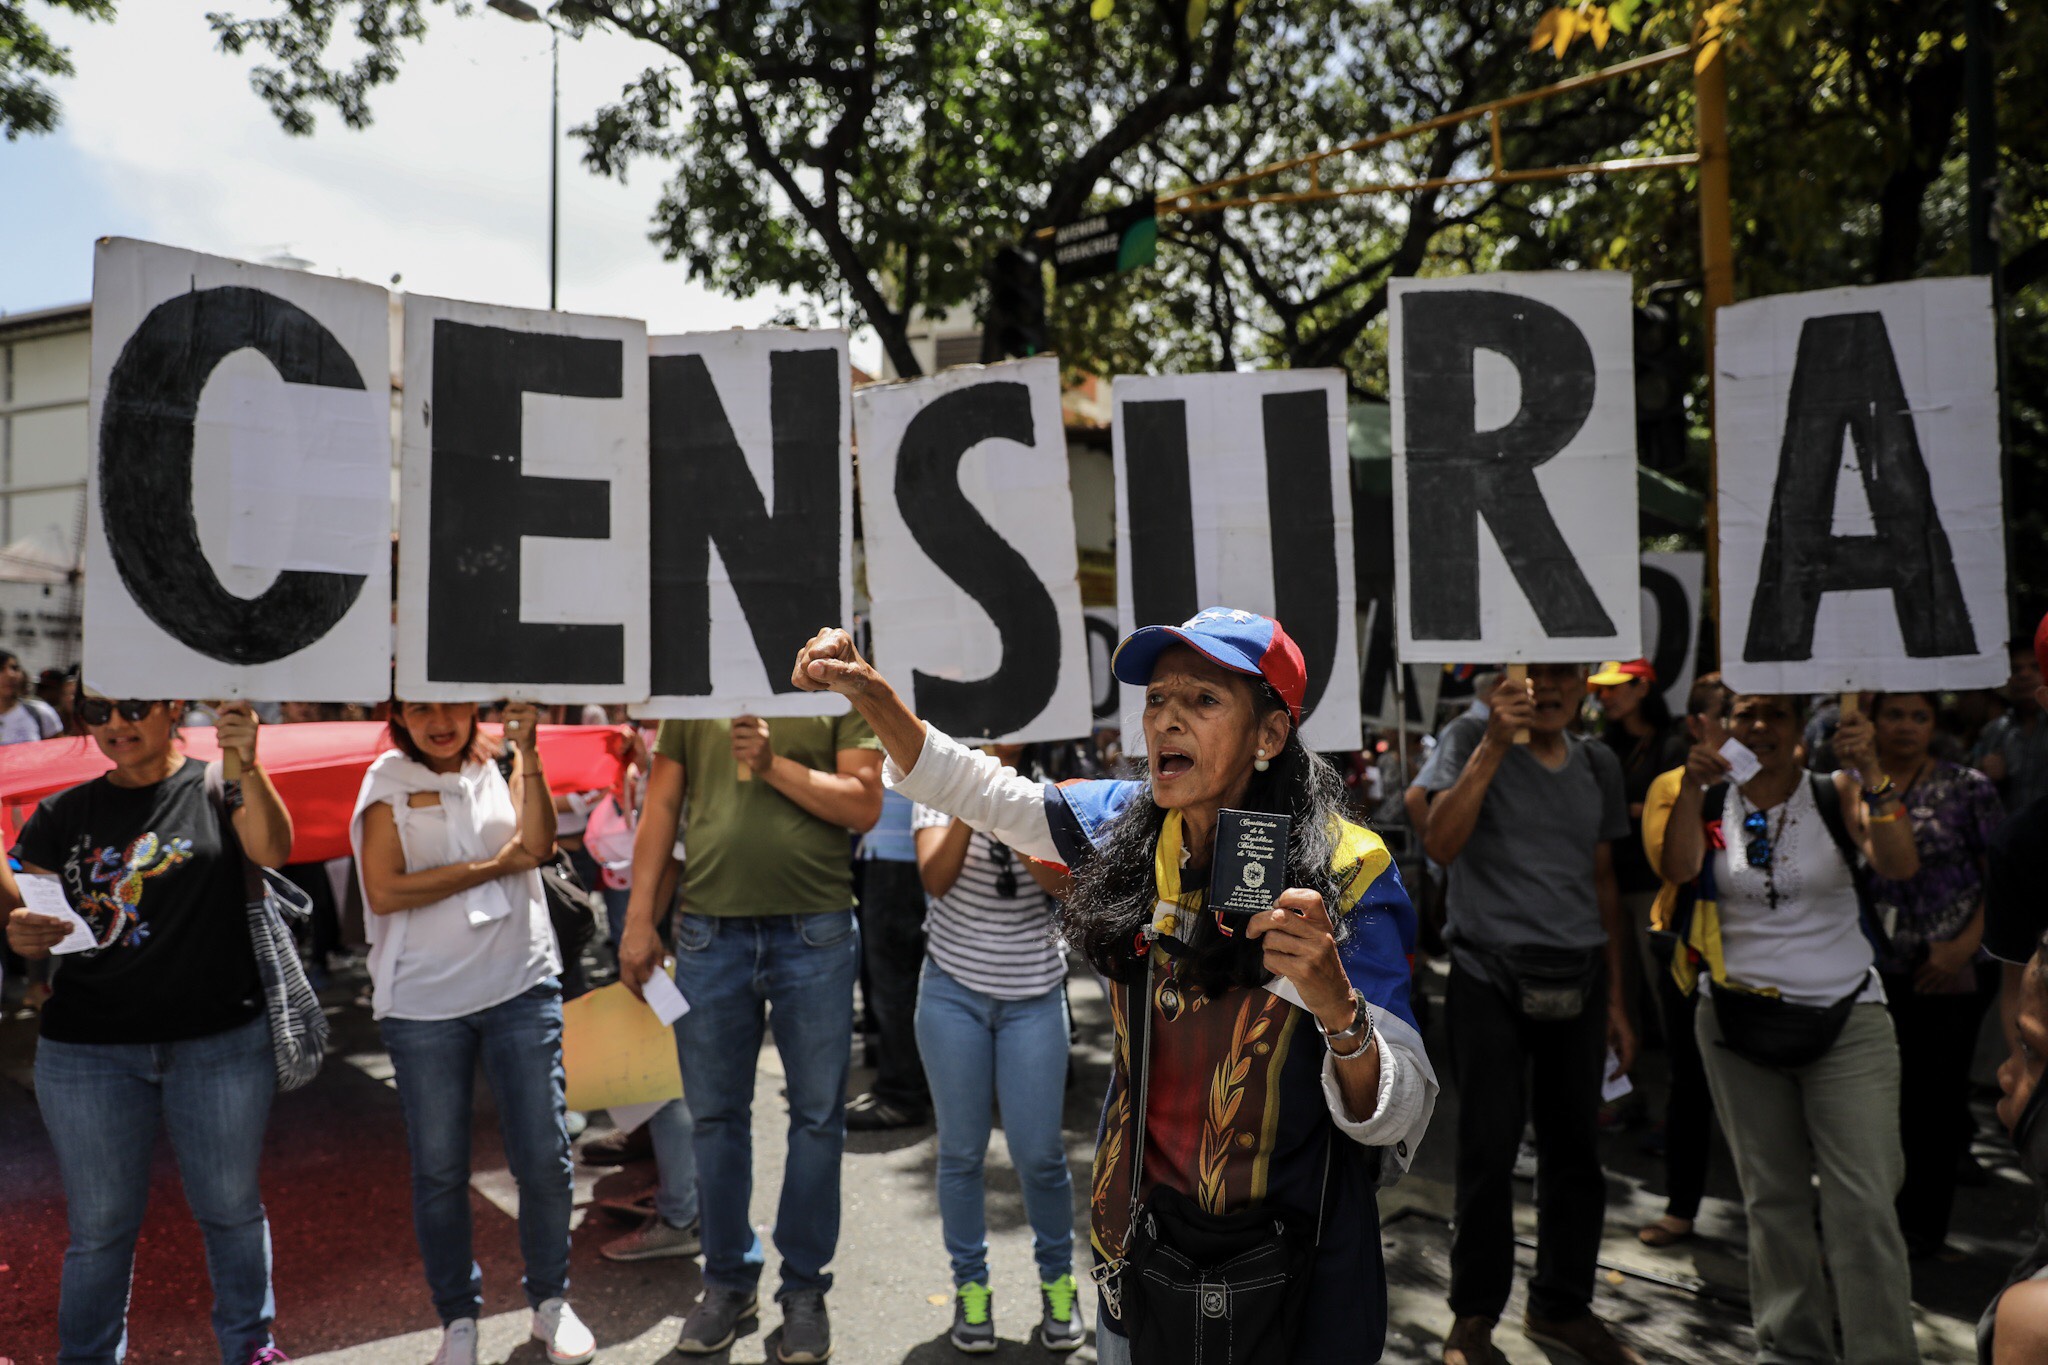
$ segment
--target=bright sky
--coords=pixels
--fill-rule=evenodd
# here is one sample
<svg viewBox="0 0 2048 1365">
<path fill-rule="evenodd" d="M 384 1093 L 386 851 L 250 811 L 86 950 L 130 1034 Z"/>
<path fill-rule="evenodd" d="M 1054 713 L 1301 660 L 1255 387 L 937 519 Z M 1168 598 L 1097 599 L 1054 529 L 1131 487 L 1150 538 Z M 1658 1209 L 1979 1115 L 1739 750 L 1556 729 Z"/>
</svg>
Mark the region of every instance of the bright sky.
<svg viewBox="0 0 2048 1365">
<path fill-rule="evenodd" d="M 204 12 L 264 13 L 264 0 L 125 0 L 113 24 L 87 24 L 36 5 L 29 11 L 72 51 L 77 77 L 58 83 L 63 122 L 51 136 L 0 142 L 0 314 L 88 300 L 94 238 L 123 235 L 257 262 L 282 252 L 359 279 L 424 293 L 539 309 L 547 304 L 548 43 L 546 30 L 481 8 L 466 20 L 440 4 L 427 7 L 432 27 L 424 46 L 408 46 L 402 76 L 373 97 L 374 125 L 356 133 L 324 110 L 311 138 L 286 137 L 245 79 L 254 57 L 229 58 L 215 49 Z M 657 165 L 641 165 L 625 185 L 587 173 L 567 132 L 645 68 L 649 49 L 625 39 L 595 34 L 562 47 L 561 307 L 568 311 L 644 318 L 652 331 L 669 333 L 764 323 L 782 302 L 768 295 L 740 301 L 708 292 L 646 239 L 664 176 Z M 855 361 L 874 362 L 877 347 L 856 337 Z"/>
</svg>

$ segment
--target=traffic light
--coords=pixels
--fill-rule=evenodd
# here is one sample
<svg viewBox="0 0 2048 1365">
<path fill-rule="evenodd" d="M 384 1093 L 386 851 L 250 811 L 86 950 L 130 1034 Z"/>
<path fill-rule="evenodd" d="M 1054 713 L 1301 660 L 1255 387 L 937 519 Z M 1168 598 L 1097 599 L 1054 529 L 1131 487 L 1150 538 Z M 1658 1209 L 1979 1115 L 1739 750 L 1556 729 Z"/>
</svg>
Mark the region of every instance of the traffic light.
<svg viewBox="0 0 2048 1365">
<path fill-rule="evenodd" d="M 1048 349 L 1044 282 L 1038 258 L 1020 246 L 1001 247 L 984 272 L 989 292 L 983 332 L 982 361 L 990 362 L 1036 355 Z"/>
<path fill-rule="evenodd" d="M 1684 400 L 1688 385 L 1688 369 L 1680 342 L 1678 319 L 1670 304 L 1652 303 L 1634 308 L 1633 340 L 1638 458 L 1643 466 L 1666 473 L 1680 467 L 1685 459 L 1687 426 Z"/>
</svg>

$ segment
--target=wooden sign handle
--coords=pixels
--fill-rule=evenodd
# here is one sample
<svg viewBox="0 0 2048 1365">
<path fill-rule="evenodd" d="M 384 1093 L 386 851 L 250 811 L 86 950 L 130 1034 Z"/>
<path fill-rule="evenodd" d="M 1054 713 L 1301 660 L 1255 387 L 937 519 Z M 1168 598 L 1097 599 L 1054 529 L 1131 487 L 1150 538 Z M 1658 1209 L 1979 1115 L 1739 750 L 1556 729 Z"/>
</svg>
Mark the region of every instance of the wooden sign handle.
<svg viewBox="0 0 2048 1365">
<path fill-rule="evenodd" d="M 223 747 L 221 756 L 223 767 L 223 780 L 227 782 L 239 782 L 243 775 L 243 768 L 241 756 L 238 750 Z"/>
<path fill-rule="evenodd" d="M 1528 667 L 1524 664 L 1510 664 L 1507 669 L 1508 680 L 1519 685 L 1526 686 L 1528 679 Z M 1518 745 L 1527 745 L 1530 741 L 1530 732 L 1526 729 L 1518 729 L 1513 735 L 1513 742 Z"/>
<path fill-rule="evenodd" d="M 1844 718 L 1860 714 L 1860 691 L 1842 692 L 1839 696 L 1839 715 Z"/>
</svg>

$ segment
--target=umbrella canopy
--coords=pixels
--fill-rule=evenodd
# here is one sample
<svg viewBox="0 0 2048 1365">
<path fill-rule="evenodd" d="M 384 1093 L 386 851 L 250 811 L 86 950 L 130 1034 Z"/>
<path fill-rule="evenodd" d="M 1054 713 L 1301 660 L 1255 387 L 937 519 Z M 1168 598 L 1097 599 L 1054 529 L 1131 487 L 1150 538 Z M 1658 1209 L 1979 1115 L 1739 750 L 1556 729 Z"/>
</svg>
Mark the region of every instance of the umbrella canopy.
<svg viewBox="0 0 2048 1365">
<path fill-rule="evenodd" d="M 376 756 L 390 746 L 386 724 L 372 721 L 263 726 L 259 738 L 259 755 L 294 820 L 293 862 L 319 861 L 350 855 L 348 827 L 364 772 Z M 89 737 L 67 737 L 0 747 L 0 827 L 10 848 L 22 824 L 42 799 L 103 774 L 113 766 Z M 539 747 L 550 787 L 557 794 L 594 790 L 612 785 L 620 773 L 620 733 L 615 726 L 540 726 Z M 179 746 L 190 758 L 214 761 L 219 753 L 212 728 L 193 728 L 183 733 Z"/>
</svg>

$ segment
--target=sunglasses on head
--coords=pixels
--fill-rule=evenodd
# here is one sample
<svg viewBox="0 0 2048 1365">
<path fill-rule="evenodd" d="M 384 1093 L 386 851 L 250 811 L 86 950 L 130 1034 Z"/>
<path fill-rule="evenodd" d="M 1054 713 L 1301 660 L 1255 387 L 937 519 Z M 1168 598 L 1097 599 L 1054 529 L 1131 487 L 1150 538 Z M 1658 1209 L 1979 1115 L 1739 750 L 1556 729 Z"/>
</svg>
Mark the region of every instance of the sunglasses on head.
<svg viewBox="0 0 2048 1365">
<path fill-rule="evenodd" d="M 1773 849 L 1769 836 L 1767 815 L 1760 811 L 1752 811 L 1743 818 L 1742 828 L 1746 837 L 1745 854 L 1749 867 L 1756 869 L 1762 869 L 1770 865 Z"/>
<path fill-rule="evenodd" d="M 88 726 L 101 726 L 109 723 L 117 712 L 124 719 L 132 723 L 141 722 L 163 703 L 159 700 L 114 700 L 98 697 L 85 697 L 77 702 L 80 717 Z"/>
</svg>

